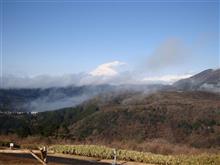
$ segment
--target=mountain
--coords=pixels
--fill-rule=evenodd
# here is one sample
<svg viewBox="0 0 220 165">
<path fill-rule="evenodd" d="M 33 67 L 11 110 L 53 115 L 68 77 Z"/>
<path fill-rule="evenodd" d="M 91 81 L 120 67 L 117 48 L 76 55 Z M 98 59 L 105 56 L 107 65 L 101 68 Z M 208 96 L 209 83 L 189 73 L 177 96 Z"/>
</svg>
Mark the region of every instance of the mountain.
<svg viewBox="0 0 220 165">
<path fill-rule="evenodd" d="M 129 142 L 133 140 L 140 143 L 152 139 L 163 139 L 171 143 L 184 143 L 196 147 L 203 147 L 220 146 L 219 136 L 220 130 L 220 95 L 204 92 L 157 92 L 152 94 L 147 95 L 140 93 L 135 93 L 120 94 L 112 97 L 108 97 L 103 100 L 103 97 L 91 100 L 91 103 L 96 104 L 98 110 L 78 121 L 71 124 L 68 128 L 69 133 L 66 137 L 81 141 L 103 141 L 110 144 L 113 141 Z"/>
<path fill-rule="evenodd" d="M 220 69 L 212 70 L 214 69 L 208 69 L 189 78 L 180 80 L 174 83 L 173 86 L 180 90 L 199 90 L 203 91 L 220 92 Z"/>
<path fill-rule="evenodd" d="M 215 148 L 220 147 L 220 95 L 213 93 L 197 91 L 180 92 L 170 91 L 162 91 L 149 94 L 140 92 L 134 92 L 126 91 L 126 92 L 114 94 L 102 94 L 91 99 L 75 107 L 52 111 L 38 113 L 34 115 L 28 114 L 18 114 L 14 115 L 8 114 L 0 114 L 0 134 L 17 134 L 23 137 L 33 135 L 48 137 L 52 139 L 65 139 L 74 142 L 86 143 L 87 142 L 101 144 L 109 144 L 116 143 L 119 145 L 125 144 L 130 145 L 141 146 L 142 143 L 158 139 L 171 144 L 183 144 L 200 148 Z"/>
</svg>

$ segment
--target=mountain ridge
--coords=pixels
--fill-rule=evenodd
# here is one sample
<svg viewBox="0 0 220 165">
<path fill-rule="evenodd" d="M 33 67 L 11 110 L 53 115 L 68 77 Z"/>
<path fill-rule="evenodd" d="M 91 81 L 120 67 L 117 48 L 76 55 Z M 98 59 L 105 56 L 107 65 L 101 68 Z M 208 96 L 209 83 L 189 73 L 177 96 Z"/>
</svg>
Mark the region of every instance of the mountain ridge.
<svg viewBox="0 0 220 165">
<path fill-rule="evenodd" d="M 183 90 L 201 90 L 215 92 L 220 92 L 220 69 L 207 69 L 189 78 L 183 79 L 176 82 L 172 85 L 178 89 Z"/>
</svg>

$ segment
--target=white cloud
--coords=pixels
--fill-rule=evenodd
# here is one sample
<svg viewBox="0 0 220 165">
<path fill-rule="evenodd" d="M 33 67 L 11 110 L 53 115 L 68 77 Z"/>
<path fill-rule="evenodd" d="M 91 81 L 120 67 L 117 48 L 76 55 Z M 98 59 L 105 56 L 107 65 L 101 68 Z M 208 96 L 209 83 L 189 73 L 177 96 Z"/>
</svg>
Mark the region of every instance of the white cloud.
<svg viewBox="0 0 220 165">
<path fill-rule="evenodd" d="M 85 74 L 73 74 L 54 77 L 47 75 L 38 76 L 34 77 L 23 77 L 9 76 L 3 77 L 3 82 L 0 88 L 38 88 L 59 87 L 63 87 L 71 85 L 81 86 L 82 85 L 88 85 L 109 84 L 117 85 L 122 84 L 152 84 L 156 83 L 171 84 L 176 81 L 180 79 L 188 78 L 188 77 L 192 76 L 191 74 L 175 75 L 169 75 L 159 76 L 147 77 L 143 75 L 138 75 L 138 73 L 126 71 L 127 72 L 117 72 L 116 70 L 116 74 L 113 76 L 109 76 L 109 74 L 103 74 L 99 76 L 92 76 L 94 75 L 83 73 Z"/>
<path fill-rule="evenodd" d="M 2 78 L 2 83 L 0 84 L 0 88 L 40 88 L 59 87 L 63 87 L 71 85 L 77 85 L 81 78 L 85 76 L 85 74 L 66 74 L 68 75 L 56 76 L 45 75 L 31 76 L 33 77 L 28 76 L 24 77 L 13 75 L 6 75 L 3 77 Z"/>
<path fill-rule="evenodd" d="M 118 61 L 112 61 L 114 62 L 105 63 L 100 65 L 95 69 L 88 73 L 70 74 L 58 76 L 43 75 L 31 77 L 21 77 L 10 75 L 3 77 L 3 81 L 0 88 L 38 88 L 59 87 L 63 87 L 73 85 L 77 86 L 86 85 L 110 84 L 114 85 L 125 84 L 155 84 L 153 83 L 171 84 L 180 79 L 187 78 L 191 76 L 191 74 L 173 75 L 164 75 L 160 76 L 156 75 L 152 76 L 146 76 L 146 74 L 141 74 L 137 72 L 133 71 L 126 71 L 124 67 L 120 69 L 120 66 L 125 65 L 125 63 Z"/>
<path fill-rule="evenodd" d="M 125 64 L 125 63 L 118 61 L 112 61 L 114 62 L 105 63 L 100 65 L 95 69 L 89 73 L 90 75 L 95 76 L 114 76 L 118 74 L 118 71 L 116 70 L 117 68 L 118 67 Z"/>
<path fill-rule="evenodd" d="M 144 78 L 143 81 L 147 83 L 147 82 L 150 83 L 166 83 L 170 84 L 174 83 L 174 82 L 179 80 L 182 79 L 188 78 L 192 76 L 191 74 L 186 74 L 182 75 L 166 75 L 162 76 L 148 77 Z"/>
</svg>

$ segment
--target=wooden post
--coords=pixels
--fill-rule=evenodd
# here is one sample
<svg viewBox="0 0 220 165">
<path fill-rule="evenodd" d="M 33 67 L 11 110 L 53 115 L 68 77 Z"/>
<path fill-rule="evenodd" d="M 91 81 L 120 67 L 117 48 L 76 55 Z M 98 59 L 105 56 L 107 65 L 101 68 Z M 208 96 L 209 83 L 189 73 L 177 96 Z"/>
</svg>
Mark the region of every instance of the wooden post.
<svg viewBox="0 0 220 165">
<path fill-rule="evenodd" d="M 47 148 L 45 146 L 42 148 L 40 148 L 41 154 L 41 158 L 46 164 L 47 162 Z"/>
<path fill-rule="evenodd" d="M 45 162 L 41 159 L 33 152 L 30 150 L 31 155 L 44 165 L 47 165 L 46 162 Z"/>
<path fill-rule="evenodd" d="M 113 149 L 113 155 L 114 157 L 112 165 L 116 165 L 116 158 L 117 154 L 116 149 Z"/>
</svg>

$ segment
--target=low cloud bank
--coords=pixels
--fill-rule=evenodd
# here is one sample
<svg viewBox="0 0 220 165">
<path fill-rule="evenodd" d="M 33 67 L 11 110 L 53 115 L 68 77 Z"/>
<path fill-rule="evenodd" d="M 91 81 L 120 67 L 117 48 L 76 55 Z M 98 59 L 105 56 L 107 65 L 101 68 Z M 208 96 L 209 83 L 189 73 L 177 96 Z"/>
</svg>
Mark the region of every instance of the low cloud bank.
<svg viewBox="0 0 220 165">
<path fill-rule="evenodd" d="M 145 81 L 149 83 L 151 82 L 152 83 L 159 83 L 157 82 L 171 84 L 181 79 L 185 79 L 190 77 L 193 75 L 189 74 L 186 74 L 182 75 L 167 75 L 163 76 L 151 77 L 147 77 L 142 80 Z"/>
<path fill-rule="evenodd" d="M 105 76 L 94 76 L 90 74 L 85 73 L 83 74 L 74 74 L 59 76 L 53 76 L 45 75 L 33 77 L 19 77 L 11 75 L 3 77 L 3 81 L 1 84 L 1 88 L 41 88 L 60 87 L 64 87 L 74 85 L 72 86 L 94 85 L 108 84 L 112 85 L 131 84 L 149 84 L 158 83 L 167 84 L 171 84 L 176 81 L 183 78 L 187 78 L 191 76 L 190 74 L 176 75 L 168 75 L 149 77 L 142 76 L 131 72 L 128 72 L 124 71 L 126 72 L 122 72 L 115 74 L 117 75 Z"/>
</svg>

